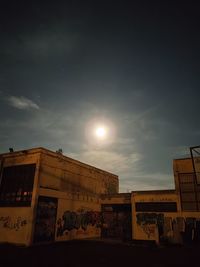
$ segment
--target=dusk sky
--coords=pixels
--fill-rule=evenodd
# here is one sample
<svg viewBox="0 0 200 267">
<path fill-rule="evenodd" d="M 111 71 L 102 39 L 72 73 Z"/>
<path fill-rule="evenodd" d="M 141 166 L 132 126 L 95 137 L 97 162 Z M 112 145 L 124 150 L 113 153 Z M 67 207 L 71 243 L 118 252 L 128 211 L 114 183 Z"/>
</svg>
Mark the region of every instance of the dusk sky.
<svg viewBox="0 0 200 267">
<path fill-rule="evenodd" d="M 120 183 L 120 192 L 128 192 L 132 190 L 165 189 L 174 189 L 172 163 L 173 159 L 188 156 L 190 146 L 200 145 L 200 35 L 199 20 L 200 8 L 191 1 L 147 1 L 108 1 L 54 1 L 39 4 L 34 1 L 20 4 L 20 1 L 4 1 L 0 10 L 0 115 L 0 153 L 8 152 L 10 146 L 17 150 L 42 147 L 55 151 L 61 147 L 65 155 L 119 175 Z M 105 127 L 105 138 L 100 138 L 93 133 L 97 126 Z"/>
</svg>

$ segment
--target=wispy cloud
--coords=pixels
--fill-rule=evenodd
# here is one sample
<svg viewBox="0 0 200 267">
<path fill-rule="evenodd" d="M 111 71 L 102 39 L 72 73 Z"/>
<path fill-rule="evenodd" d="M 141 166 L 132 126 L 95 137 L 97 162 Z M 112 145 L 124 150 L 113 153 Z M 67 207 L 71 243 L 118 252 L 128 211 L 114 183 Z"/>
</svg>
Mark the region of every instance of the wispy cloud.
<svg viewBox="0 0 200 267">
<path fill-rule="evenodd" d="M 80 160 L 92 165 L 103 169 L 117 174 L 125 172 L 132 166 L 140 159 L 140 155 L 138 154 L 134 154 L 127 156 L 123 154 L 116 153 L 113 151 L 106 151 L 90 150 L 92 151 L 87 151 L 77 154 L 72 154 L 73 157 Z"/>
<path fill-rule="evenodd" d="M 11 146 L 17 149 L 22 149 L 32 147 L 42 146 L 55 151 L 59 148 L 63 149 L 65 155 L 110 172 L 117 174 L 119 178 L 120 192 L 125 192 L 135 190 L 160 189 L 165 189 L 174 188 L 173 176 L 171 163 L 175 152 L 180 154 L 184 147 L 176 148 L 166 146 L 159 142 L 159 138 L 152 145 L 148 145 L 151 138 L 154 133 L 156 138 L 163 134 L 162 129 L 169 125 L 153 116 L 150 111 L 146 113 L 147 117 L 143 116 L 137 119 L 133 114 L 127 116 L 124 121 L 124 116 L 118 116 L 118 120 L 114 120 L 116 131 L 114 136 L 108 136 L 112 142 L 108 142 L 104 145 L 99 145 L 88 140 L 86 130 L 92 117 L 98 120 L 98 113 L 92 105 L 86 105 L 75 109 L 68 110 L 60 107 L 55 111 L 52 107 L 48 109 L 41 107 L 39 112 L 34 112 L 29 116 L 17 121 L 13 118 L 0 122 L 0 128 L 1 150 L 6 149 Z M 22 97 L 16 99 L 25 100 Z M 89 133 L 93 129 L 89 127 Z M 14 144 L 11 144 L 12 140 L 14 140 Z M 124 128 L 128 130 L 123 131 Z M 155 143 L 157 146 L 155 150 Z"/>
<path fill-rule="evenodd" d="M 121 153 L 120 154 L 113 151 L 104 150 L 100 151 L 96 150 L 90 150 L 77 153 L 66 153 L 66 155 L 73 158 L 110 172 L 115 174 L 119 176 L 119 184 L 120 192 L 128 192 L 136 190 L 149 190 L 170 189 L 174 189 L 173 173 L 168 174 L 156 172 L 152 172 L 147 170 L 142 170 L 140 166 L 143 160 L 142 155 L 138 153 L 133 153 L 128 155 Z"/>
<path fill-rule="evenodd" d="M 14 96 L 10 96 L 9 98 L 8 96 L 8 101 L 10 105 L 16 108 L 21 110 L 34 109 L 39 109 L 39 106 L 31 100 L 27 98 L 22 96 L 18 97 Z"/>
<path fill-rule="evenodd" d="M 120 181 L 120 191 L 123 192 L 137 191 L 150 190 L 155 190 L 170 189 L 174 189 L 174 181 L 173 174 L 153 173 L 143 173 L 137 172 L 139 173 L 134 173 L 132 177 L 128 177 L 124 179 L 124 176 Z"/>
</svg>

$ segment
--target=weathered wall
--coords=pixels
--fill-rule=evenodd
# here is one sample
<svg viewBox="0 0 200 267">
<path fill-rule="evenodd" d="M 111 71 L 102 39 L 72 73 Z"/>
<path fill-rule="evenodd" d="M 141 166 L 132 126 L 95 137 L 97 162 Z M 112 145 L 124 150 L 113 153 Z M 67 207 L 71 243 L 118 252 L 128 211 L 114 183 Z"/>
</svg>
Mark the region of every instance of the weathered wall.
<svg viewBox="0 0 200 267">
<path fill-rule="evenodd" d="M 131 193 L 118 193 L 120 194 L 106 195 L 101 195 L 101 204 L 131 204 Z"/>
<path fill-rule="evenodd" d="M 28 245 L 30 242 L 30 234 L 32 227 L 32 209 L 30 208 L 24 208 L 7 207 L 3 208 L 0 208 L 0 242 L 17 243 L 15 244 Z"/>
<path fill-rule="evenodd" d="M 133 231 L 132 232 L 132 238 L 135 240 L 153 240 L 157 242 L 155 243 L 159 243 L 162 241 L 167 241 L 176 243 L 180 243 L 181 239 L 180 235 L 176 229 L 176 225 L 180 223 L 178 218 L 180 217 L 180 208 L 178 196 L 174 193 L 167 193 L 160 191 L 154 192 L 156 193 L 151 193 L 147 192 L 141 194 L 136 192 L 132 193 L 132 211 L 133 215 L 132 224 Z M 168 203 L 171 202 L 177 202 L 177 212 L 166 212 L 161 210 L 159 211 L 146 211 L 146 210 L 137 212 L 136 207 L 136 203 L 160 203 L 160 207 L 162 203 Z"/>
<path fill-rule="evenodd" d="M 34 217 L 34 210 L 37 192 L 37 177 L 39 166 L 40 155 L 39 150 L 35 150 L 34 153 L 28 151 L 5 154 L 2 156 L 3 164 L 2 168 L 12 166 L 19 165 L 36 163 L 36 168 L 33 188 L 31 206 L 29 207 L 0 207 L 0 242 L 6 242 L 19 244 L 24 245 L 29 245 L 32 241 L 31 242 L 32 236 L 32 229 Z"/>
<path fill-rule="evenodd" d="M 182 211 L 179 213 L 180 221 L 179 225 L 178 230 L 181 234 L 181 239 L 182 243 L 200 242 L 200 212 L 197 210 L 200 210 L 200 186 L 196 182 L 194 171 L 191 158 L 187 158 L 183 159 L 175 159 L 173 162 L 173 166 L 175 186 L 177 192 L 180 198 L 181 208 Z"/>
<path fill-rule="evenodd" d="M 63 192 L 57 192 L 52 190 L 46 189 L 40 189 L 39 194 L 43 196 L 55 197 L 58 198 L 58 203 L 56 220 L 55 241 L 61 241 L 74 239 L 89 238 L 100 237 L 101 232 L 100 228 L 101 222 L 100 203 L 98 198 L 94 197 L 93 195 L 83 194 L 75 194 Z"/>
<path fill-rule="evenodd" d="M 173 160 L 173 170 L 174 174 L 175 188 L 178 192 L 180 191 L 179 184 L 179 174 L 193 173 L 194 172 L 193 169 L 192 160 L 191 158 L 187 158 L 185 159 L 177 159 Z"/>
<path fill-rule="evenodd" d="M 118 193 L 118 178 L 117 176 L 90 166 L 71 159 L 58 154 L 51 154 L 45 151 L 45 153 L 42 153 L 41 161 L 40 178 L 40 186 L 46 188 L 64 191 L 75 192 L 86 192 L 95 194 L 108 193 Z"/>
<path fill-rule="evenodd" d="M 36 222 L 44 222 L 44 227 L 48 227 L 48 221 L 46 225 L 43 218 L 37 221 L 37 210 L 39 197 L 42 196 L 52 197 L 57 199 L 55 240 L 65 240 L 81 238 L 100 237 L 100 220 L 101 220 L 99 195 L 102 193 L 118 193 L 118 177 L 112 174 L 55 153 L 41 148 L 35 149 L 3 154 L 4 167 L 27 164 L 36 163 L 36 170 L 34 182 L 31 206 L 26 208 L 24 207 L 0 207 L 0 242 L 8 242 L 29 245 L 35 242 L 40 238 L 45 236 L 39 236 L 43 226 L 35 228 Z M 35 229 L 37 229 L 37 236 L 35 236 Z"/>
<path fill-rule="evenodd" d="M 193 169 L 192 160 L 191 158 L 187 158 L 185 159 L 177 159 L 173 161 L 173 165 L 174 175 L 176 190 L 180 197 L 180 199 L 182 211 L 200 211 L 200 185 L 196 177 Z"/>
<path fill-rule="evenodd" d="M 158 243 L 171 243 L 182 244 L 195 243 L 200 242 L 200 213 L 180 213 L 182 212 L 177 213 L 155 212 L 147 212 L 145 213 L 137 213 L 136 217 L 136 221 L 137 225 L 134 229 L 136 237 L 135 239 L 140 240 L 154 240 Z"/>
</svg>

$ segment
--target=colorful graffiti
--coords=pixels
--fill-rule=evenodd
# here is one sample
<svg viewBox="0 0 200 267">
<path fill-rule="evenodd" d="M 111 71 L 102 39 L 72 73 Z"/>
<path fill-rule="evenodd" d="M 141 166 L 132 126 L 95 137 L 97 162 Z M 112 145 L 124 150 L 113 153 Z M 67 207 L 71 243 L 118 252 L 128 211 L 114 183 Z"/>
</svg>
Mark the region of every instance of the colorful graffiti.
<svg viewBox="0 0 200 267">
<path fill-rule="evenodd" d="M 10 216 L 4 216 L 0 217 L 0 226 L 6 228 L 13 230 L 17 230 L 15 231 L 21 230 L 19 229 L 27 224 L 27 220 L 22 218 L 18 216 L 16 219 L 17 220 L 13 220 Z"/>
<path fill-rule="evenodd" d="M 200 242 L 200 217 L 199 219 L 191 217 L 185 217 L 187 218 L 181 217 L 172 217 L 164 216 L 164 214 L 160 213 L 139 213 L 136 215 L 137 219 L 137 224 L 141 226 L 148 239 L 149 239 L 155 235 L 155 231 L 153 231 L 154 226 L 156 226 L 158 230 L 159 240 L 161 242 L 169 242 L 167 241 L 178 243 L 185 243 Z"/>
<path fill-rule="evenodd" d="M 78 229 L 86 231 L 88 226 L 89 225 L 99 227 L 101 226 L 101 216 L 100 212 L 92 211 L 80 211 L 76 212 L 70 211 L 65 211 L 62 217 L 57 220 L 57 233 L 55 234 L 58 236 L 56 237 L 61 236 L 65 233 L 74 229 L 78 230 Z"/>
</svg>

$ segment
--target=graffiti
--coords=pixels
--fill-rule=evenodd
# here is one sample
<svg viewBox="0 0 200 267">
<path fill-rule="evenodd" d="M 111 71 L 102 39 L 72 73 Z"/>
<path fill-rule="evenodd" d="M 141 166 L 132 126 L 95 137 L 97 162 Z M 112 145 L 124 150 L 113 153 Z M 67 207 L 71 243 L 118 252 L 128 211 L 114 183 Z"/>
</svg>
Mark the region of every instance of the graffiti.
<svg viewBox="0 0 200 267">
<path fill-rule="evenodd" d="M 155 226 L 156 226 L 158 230 L 159 240 L 161 242 L 167 242 L 172 241 L 175 243 L 189 243 L 196 242 L 200 243 L 200 219 L 189 217 L 183 218 L 185 217 L 175 217 L 173 218 L 168 216 L 164 217 L 164 214 L 159 213 L 139 213 L 135 216 L 137 216 L 137 224 L 142 228 L 148 239 L 152 237 L 155 233 L 155 231 L 153 231 L 154 227 Z"/>
<path fill-rule="evenodd" d="M 173 236 L 172 225 L 172 218 L 170 217 L 165 217 L 164 220 L 164 227 L 163 227 L 164 229 L 163 236 L 167 237 L 171 237 Z"/>
<path fill-rule="evenodd" d="M 9 216 L 2 217 L 4 216 L 0 217 L 0 226 L 6 228 L 11 229 L 12 231 L 12 229 L 17 231 L 21 229 L 20 228 L 26 225 L 27 224 L 27 220 L 25 219 L 20 218 L 22 217 L 17 217 L 16 220 L 13 221 L 11 217 Z"/>
<path fill-rule="evenodd" d="M 137 224 L 142 225 L 149 224 L 153 224 L 160 225 L 164 223 L 164 215 L 160 213 L 159 214 L 157 213 L 139 213 L 136 215 L 137 219 Z"/>
<path fill-rule="evenodd" d="M 137 224 L 141 226 L 145 234 L 147 235 L 148 239 L 151 237 L 155 236 L 156 228 L 157 227 L 159 235 L 159 236 L 163 235 L 164 215 L 161 213 L 139 213 L 136 215 L 137 219 Z"/>
<path fill-rule="evenodd" d="M 88 225 L 99 227 L 101 226 L 101 217 L 100 212 L 90 211 L 82 211 L 84 210 L 76 212 L 70 211 L 65 211 L 62 217 L 57 220 L 57 237 L 60 236 L 61 236 L 68 231 L 75 229 L 80 231 L 81 229 L 85 231 L 87 230 Z"/>
<path fill-rule="evenodd" d="M 148 224 L 144 225 L 143 226 L 142 228 L 143 230 L 146 234 L 148 238 L 149 240 L 150 238 L 155 236 L 156 228 L 156 226 L 154 225 L 146 225 Z"/>
</svg>

